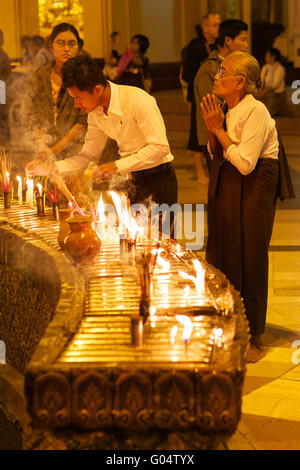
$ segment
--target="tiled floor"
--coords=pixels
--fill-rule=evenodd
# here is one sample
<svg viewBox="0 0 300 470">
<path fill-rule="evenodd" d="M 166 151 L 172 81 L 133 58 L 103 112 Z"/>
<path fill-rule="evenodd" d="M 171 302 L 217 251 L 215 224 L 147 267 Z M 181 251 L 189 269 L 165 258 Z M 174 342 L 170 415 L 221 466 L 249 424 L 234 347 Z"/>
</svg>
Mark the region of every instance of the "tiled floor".
<svg viewBox="0 0 300 470">
<path fill-rule="evenodd" d="M 242 416 L 238 429 L 228 443 L 228 448 L 232 450 L 300 450 L 300 364 L 300 348 L 300 327 L 300 129 L 292 129 L 287 134 L 282 136 L 286 148 L 297 199 L 278 203 L 269 257 L 270 263 L 269 299 L 265 337 L 267 352 L 265 357 L 258 363 L 248 365 L 244 389 Z M 185 119 L 181 128 L 180 124 L 181 116 L 177 114 L 178 118 L 166 119 L 168 136 L 175 158 L 175 165 L 179 183 L 179 202 L 184 203 L 206 203 L 206 188 L 197 183 L 192 160 L 186 153 L 185 148 L 188 135 Z M 177 105 L 182 99 L 179 92 L 166 92 L 158 95 L 158 98 Z"/>
</svg>

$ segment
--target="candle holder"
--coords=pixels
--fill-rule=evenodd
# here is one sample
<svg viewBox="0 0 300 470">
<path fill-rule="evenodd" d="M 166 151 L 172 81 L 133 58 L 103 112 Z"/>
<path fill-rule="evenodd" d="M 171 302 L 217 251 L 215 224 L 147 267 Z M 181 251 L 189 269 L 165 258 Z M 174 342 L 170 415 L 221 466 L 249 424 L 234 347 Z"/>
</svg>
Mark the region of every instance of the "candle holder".
<svg viewBox="0 0 300 470">
<path fill-rule="evenodd" d="M 44 201 L 43 196 L 36 196 L 37 213 L 38 216 L 40 217 L 44 216 Z"/>
<path fill-rule="evenodd" d="M 11 193 L 9 192 L 3 192 L 4 204 L 4 209 L 10 209 L 11 207 Z"/>
<path fill-rule="evenodd" d="M 143 336 L 144 330 L 143 319 L 138 316 L 133 316 L 131 319 L 131 341 L 133 346 L 136 347 L 142 348 L 143 344 Z"/>
<path fill-rule="evenodd" d="M 52 202 L 52 207 L 53 219 L 55 220 L 59 220 L 59 209 L 58 202 Z"/>
<path fill-rule="evenodd" d="M 126 234 L 121 233 L 120 235 L 119 233 L 120 251 L 120 257 L 121 259 L 127 256 L 128 250 L 128 241 L 125 235 Z"/>
</svg>

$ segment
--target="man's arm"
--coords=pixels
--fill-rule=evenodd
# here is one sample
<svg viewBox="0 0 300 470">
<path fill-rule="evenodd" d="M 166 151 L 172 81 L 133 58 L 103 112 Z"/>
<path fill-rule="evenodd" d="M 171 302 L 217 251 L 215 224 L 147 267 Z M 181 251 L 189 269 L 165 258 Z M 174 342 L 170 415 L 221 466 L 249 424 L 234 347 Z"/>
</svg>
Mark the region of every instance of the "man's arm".
<svg viewBox="0 0 300 470">
<path fill-rule="evenodd" d="M 84 145 L 80 153 L 72 157 L 52 163 L 38 159 L 32 161 L 27 164 L 26 169 L 27 173 L 32 176 L 38 175 L 42 176 L 47 175 L 50 173 L 59 173 L 63 175 L 70 175 L 81 171 L 87 167 L 92 162 L 97 164 L 106 142 L 107 137 L 101 129 L 94 123 L 93 118 L 89 116 L 88 121 L 88 130 L 85 139 Z"/>
<path fill-rule="evenodd" d="M 66 175 L 82 171 L 84 169 L 93 161 L 96 165 L 101 155 L 106 143 L 107 136 L 95 123 L 92 115 L 89 115 L 88 120 L 88 128 L 83 147 L 80 153 L 77 155 L 55 162 L 55 165 L 60 174 Z"/>
</svg>

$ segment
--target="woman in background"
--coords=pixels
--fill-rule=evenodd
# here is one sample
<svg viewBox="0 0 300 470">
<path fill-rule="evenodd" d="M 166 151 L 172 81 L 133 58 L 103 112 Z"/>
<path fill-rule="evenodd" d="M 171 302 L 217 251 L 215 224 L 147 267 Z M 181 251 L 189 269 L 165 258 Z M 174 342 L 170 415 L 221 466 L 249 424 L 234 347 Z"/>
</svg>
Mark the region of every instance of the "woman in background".
<svg viewBox="0 0 300 470">
<path fill-rule="evenodd" d="M 116 83 L 120 84 L 129 85 L 138 87 L 150 92 L 151 90 L 152 83 L 149 72 L 149 61 L 145 54 L 150 45 L 148 38 L 140 33 L 132 37 L 129 47 L 121 57 L 118 63 Z"/>
<path fill-rule="evenodd" d="M 27 96 L 26 109 L 27 121 L 36 144 L 39 158 L 62 159 L 80 150 L 82 146 L 87 124 L 87 115 L 74 106 L 74 100 L 70 96 L 67 90 L 63 88 L 61 71 L 64 64 L 68 59 L 77 55 L 80 41 L 79 34 L 75 27 L 67 23 L 62 23 L 55 26 L 51 34 L 50 42 L 54 60 L 35 71 L 27 84 Z"/>
<path fill-rule="evenodd" d="M 285 69 L 280 62 L 280 50 L 271 47 L 266 53 L 265 58 L 266 64 L 262 68 L 261 79 L 262 77 L 262 87 L 258 96 L 268 109 L 272 117 L 278 115 L 286 103 L 285 76 L 286 74 Z"/>
</svg>

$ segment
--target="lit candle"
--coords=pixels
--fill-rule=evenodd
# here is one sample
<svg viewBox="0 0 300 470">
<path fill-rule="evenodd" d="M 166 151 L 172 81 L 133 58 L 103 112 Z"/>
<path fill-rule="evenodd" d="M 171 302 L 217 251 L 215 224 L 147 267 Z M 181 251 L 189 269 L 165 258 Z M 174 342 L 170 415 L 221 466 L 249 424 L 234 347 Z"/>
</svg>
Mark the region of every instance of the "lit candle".
<svg viewBox="0 0 300 470">
<path fill-rule="evenodd" d="M 103 233 L 105 226 L 106 217 L 105 215 L 103 199 L 102 194 L 98 202 L 98 218 L 96 226 L 96 229 L 101 239 L 103 237 Z"/>
<path fill-rule="evenodd" d="M 22 178 L 20 176 L 16 176 L 18 177 L 16 178 L 18 182 L 18 200 L 20 206 L 21 204 L 21 207 L 23 203 L 22 186 Z"/>
<path fill-rule="evenodd" d="M 33 208 L 34 206 L 34 183 L 32 179 L 27 179 L 27 203 L 29 208 Z"/>
<path fill-rule="evenodd" d="M 37 212 L 38 216 L 43 216 L 44 214 L 44 207 L 43 192 L 43 188 L 41 184 L 37 182 L 37 186 L 38 190 L 36 196 Z"/>
<path fill-rule="evenodd" d="M 177 324 L 176 326 L 175 324 L 172 328 L 170 336 L 171 338 L 171 344 L 174 345 L 175 343 L 175 339 L 177 334 L 178 328 Z"/>
</svg>

